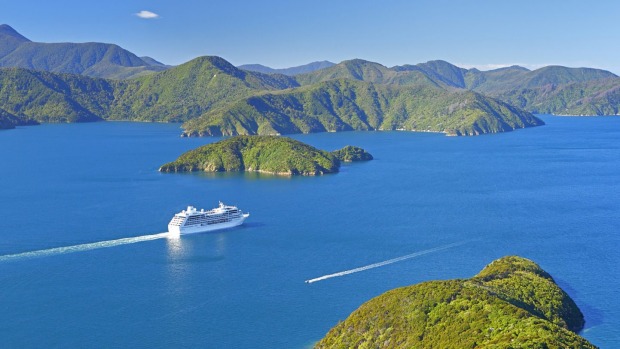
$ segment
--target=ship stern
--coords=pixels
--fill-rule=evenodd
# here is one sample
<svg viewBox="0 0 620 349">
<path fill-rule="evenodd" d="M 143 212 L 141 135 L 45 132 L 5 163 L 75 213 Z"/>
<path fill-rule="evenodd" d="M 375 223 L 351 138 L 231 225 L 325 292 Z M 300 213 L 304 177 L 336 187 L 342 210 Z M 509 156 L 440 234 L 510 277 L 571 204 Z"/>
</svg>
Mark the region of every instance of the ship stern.
<svg viewBox="0 0 620 349">
<path fill-rule="evenodd" d="M 175 225 L 168 225 L 168 233 L 172 236 L 180 236 L 181 232 L 180 231 L 180 227 Z"/>
</svg>

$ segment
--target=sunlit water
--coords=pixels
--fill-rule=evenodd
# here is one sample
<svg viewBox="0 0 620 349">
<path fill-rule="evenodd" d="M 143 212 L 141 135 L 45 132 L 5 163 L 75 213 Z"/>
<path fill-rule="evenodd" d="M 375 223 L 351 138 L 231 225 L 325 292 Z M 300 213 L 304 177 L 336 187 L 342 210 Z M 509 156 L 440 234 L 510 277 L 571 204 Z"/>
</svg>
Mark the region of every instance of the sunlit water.
<svg viewBox="0 0 620 349">
<path fill-rule="evenodd" d="M 0 347 L 30 348 L 53 347 L 102 347 L 166 348 L 173 347 L 236 348 L 303 348 L 311 345 L 363 302 L 389 289 L 428 280 L 471 277 L 493 259 L 514 254 L 533 259 L 552 275 L 584 311 L 587 323 L 582 335 L 603 348 L 620 347 L 620 270 L 620 214 L 620 118 L 562 118 L 545 116 L 546 126 L 504 134 L 476 137 L 447 137 L 437 134 L 402 132 L 351 132 L 293 136 L 319 148 L 333 150 L 349 144 L 365 147 L 377 160 L 344 166 L 338 175 L 289 178 L 250 174 L 160 174 L 156 168 L 187 150 L 218 139 L 182 138 L 177 124 L 106 123 L 38 126 L 0 132 L 0 235 Z M 215 207 L 220 199 L 252 213 L 244 226 L 233 230 L 168 239 L 161 236 L 171 216 L 189 204 L 202 208 Z"/>
</svg>

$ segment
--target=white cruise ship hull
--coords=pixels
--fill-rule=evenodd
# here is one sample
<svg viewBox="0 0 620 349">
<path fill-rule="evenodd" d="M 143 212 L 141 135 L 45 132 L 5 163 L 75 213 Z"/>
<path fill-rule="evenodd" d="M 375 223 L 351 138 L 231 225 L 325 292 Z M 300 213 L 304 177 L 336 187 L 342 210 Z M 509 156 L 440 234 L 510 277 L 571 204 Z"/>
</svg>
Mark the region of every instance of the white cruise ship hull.
<svg viewBox="0 0 620 349">
<path fill-rule="evenodd" d="M 241 225 L 244 221 L 249 215 L 247 213 L 234 220 L 228 222 L 224 222 L 215 224 L 207 224 L 188 226 L 182 226 L 168 225 L 168 233 L 176 235 L 184 235 L 189 234 L 209 232 L 224 229 L 232 228 Z"/>
</svg>

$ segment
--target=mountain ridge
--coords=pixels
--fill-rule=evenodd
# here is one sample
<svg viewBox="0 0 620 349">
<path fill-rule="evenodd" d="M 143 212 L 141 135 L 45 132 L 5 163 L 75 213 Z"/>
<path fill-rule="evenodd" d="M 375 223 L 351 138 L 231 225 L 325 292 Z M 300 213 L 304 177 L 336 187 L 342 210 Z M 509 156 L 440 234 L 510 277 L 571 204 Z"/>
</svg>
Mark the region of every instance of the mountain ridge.
<svg viewBox="0 0 620 349">
<path fill-rule="evenodd" d="M 472 135 L 505 131 L 544 124 L 538 119 L 517 109 L 576 115 L 589 114 L 618 114 L 617 83 L 620 79 L 615 74 L 599 69 L 552 66 L 531 71 L 517 66 L 483 72 L 476 69 L 464 69 L 441 60 L 389 68 L 381 64 L 360 59 L 347 60 L 333 66 L 292 77 L 281 74 L 265 74 L 239 69 L 220 57 L 203 56 L 164 71 L 125 80 L 87 80 L 64 75 L 54 76 L 22 72 L 4 73 L 5 104 L 0 105 L 6 112 L 24 119 L 35 119 L 40 122 L 73 122 L 103 120 L 184 121 L 184 135 L 243 134 L 275 134 L 353 130 L 396 129 L 441 132 L 451 135 Z M 35 104 L 31 106 L 10 102 L 9 93 L 27 98 L 12 79 L 33 80 L 37 84 Z M 109 61 L 128 65 L 142 58 L 124 55 L 121 47 L 110 45 Z M 56 89 L 52 86 L 62 80 L 70 88 Z M 342 80 L 358 81 L 363 84 L 344 84 Z M 15 36 L 10 27 L 4 27 L 4 31 Z M 28 50 L 30 41 L 19 45 Z M 46 88 L 47 80 L 56 82 Z M 366 91 L 374 91 L 372 97 Z"/>
<path fill-rule="evenodd" d="M 388 86 L 394 90 L 407 86 L 432 89 L 440 88 L 445 90 L 464 89 L 471 90 L 533 112 L 544 112 L 574 115 L 617 115 L 620 107 L 616 97 L 615 80 L 620 78 L 608 71 L 590 68 L 571 68 L 559 66 L 549 66 L 534 70 L 515 66 L 486 71 L 461 68 L 443 60 L 436 60 L 418 64 L 397 66 L 389 68 L 381 64 L 360 59 L 347 60 L 337 64 L 326 61 L 314 62 L 301 66 L 277 70 L 258 65 L 253 68 L 269 72 L 258 77 L 256 72 L 235 67 L 224 60 L 211 62 L 215 67 L 230 77 L 218 90 L 216 81 L 210 85 L 205 82 L 210 77 L 179 77 L 189 85 L 179 87 L 179 81 L 165 74 L 149 80 L 144 77 L 173 68 L 148 57 L 140 57 L 114 44 L 94 43 L 42 43 L 32 42 L 8 25 L 0 25 L 0 67 L 19 67 L 28 69 L 124 80 L 137 79 L 138 88 L 130 84 L 115 84 L 118 90 L 114 99 L 121 99 L 126 108 L 111 108 L 113 119 L 129 119 L 129 111 L 138 113 L 138 120 L 183 121 L 195 118 L 222 105 L 253 94 L 262 94 L 259 90 L 266 86 L 265 91 L 317 84 L 336 79 L 348 79 Z M 198 69 L 196 74 L 203 74 L 207 71 Z M 37 116 L 40 121 L 45 121 L 45 116 Z M 162 79 L 169 82 L 155 82 L 155 79 Z M 128 100 L 136 91 L 135 100 Z M 156 116 L 146 115 L 150 112 L 156 112 Z M 188 101 L 174 100 L 180 97 Z M 203 83 L 192 83 L 200 79 Z M 280 71 L 290 75 L 280 74 L 276 71 Z M 155 89 L 149 93 L 148 88 Z"/>
<path fill-rule="evenodd" d="M 161 64 L 154 64 L 149 60 L 145 61 L 129 51 L 114 44 L 92 42 L 80 43 L 48 43 L 34 42 L 26 38 L 7 24 L 2 24 L 0 28 L 0 67 L 16 67 L 35 70 L 41 70 L 59 73 L 81 74 L 92 77 L 101 77 L 119 79 L 125 79 L 167 69 L 167 66 Z"/>
<path fill-rule="evenodd" d="M 243 71 L 219 57 L 200 57 L 165 71 L 128 80 L 109 80 L 74 74 L 62 74 L 18 68 L 0 68 L 0 107 L 7 112 L 25 119 L 34 119 L 40 122 L 79 122 L 105 120 L 172 121 L 183 121 L 200 115 L 209 109 L 220 107 L 239 98 L 263 91 L 283 89 L 297 86 L 296 82 L 289 77 L 282 75 L 271 75 Z"/>
<path fill-rule="evenodd" d="M 246 64 L 238 66 L 238 68 L 245 70 L 253 71 L 262 73 L 271 74 L 277 73 L 292 76 L 298 75 L 303 73 L 307 73 L 326 68 L 327 68 L 336 64 L 325 60 L 323 61 L 317 61 L 302 65 L 286 68 L 280 68 L 278 69 L 269 67 L 259 64 Z"/>
<path fill-rule="evenodd" d="M 342 62 L 334 66 L 314 72 L 295 76 L 300 84 L 304 85 L 342 78 L 371 82 L 375 84 L 398 86 L 420 85 L 430 87 L 440 87 L 444 89 L 465 89 L 474 91 L 536 113 L 556 113 L 572 115 L 617 115 L 620 108 L 620 103 L 613 92 L 615 89 L 610 84 L 620 83 L 620 78 L 609 71 L 591 68 L 572 68 L 560 66 L 549 66 L 531 70 L 518 66 L 506 67 L 487 71 L 460 68 L 448 62 L 439 60 L 413 65 L 405 65 L 388 68 L 378 63 L 357 59 Z M 549 93 L 550 90 L 564 91 L 556 94 Z"/>
<path fill-rule="evenodd" d="M 13 68 L 0 70 L 0 107 L 17 116 L 35 119 L 40 122 L 78 122 L 103 120 L 184 121 L 185 135 L 250 134 L 275 134 L 353 130 L 398 129 L 442 132 L 452 135 L 470 135 L 511 130 L 517 128 L 544 124 L 532 115 L 472 92 L 443 89 L 425 79 L 423 83 L 401 87 L 374 84 L 366 81 L 342 79 L 335 81 L 329 80 L 301 88 L 296 79 L 284 75 L 255 73 L 239 69 L 220 57 L 207 56 L 198 58 L 165 71 L 129 80 L 106 80 L 77 75 L 42 72 Z M 22 84 L 30 86 L 28 90 L 21 89 Z M 31 101 L 24 105 L 23 100 Z"/>
</svg>

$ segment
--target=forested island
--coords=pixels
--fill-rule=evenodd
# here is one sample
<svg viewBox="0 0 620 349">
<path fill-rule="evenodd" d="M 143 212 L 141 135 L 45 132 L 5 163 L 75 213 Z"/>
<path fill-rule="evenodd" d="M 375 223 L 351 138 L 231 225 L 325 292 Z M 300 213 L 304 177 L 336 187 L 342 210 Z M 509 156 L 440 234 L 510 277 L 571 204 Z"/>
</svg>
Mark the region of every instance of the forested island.
<svg viewBox="0 0 620 349">
<path fill-rule="evenodd" d="M 373 160 L 373 156 L 362 148 L 354 146 L 346 146 L 340 150 L 332 151 L 331 153 L 342 162 L 346 162 L 365 161 Z"/>
<path fill-rule="evenodd" d="M 369 301 L 353 312 L 348 318 L 331 329 L 314 348 L 440 348 L 444 349 L 483 348 L 596 348 L 576 332 L 584 327 L 584 317 L 572 299 L 558 286 L 550 275 L 532 261 L 514 255 L 494 260 L 473 278 L 442 281 L 432 281 L 391 290 Z"/>
<path fill-rule="evenodd" d="M 338 172 L 340 165 L 340 161 L 360 161 L 371 160 L 372 156 L 361 148 L 348 146 L 338 151 L 330 153 L 286 137 L 274 136 L 236 136 L 186 152 L 173 162 L 165 164 L 158 170 L 162 172 L 190 172 L 194 171 L 215 172 L 257 172 L 281 175 L 301 175 L 312 176 Z"/>
</svg>

